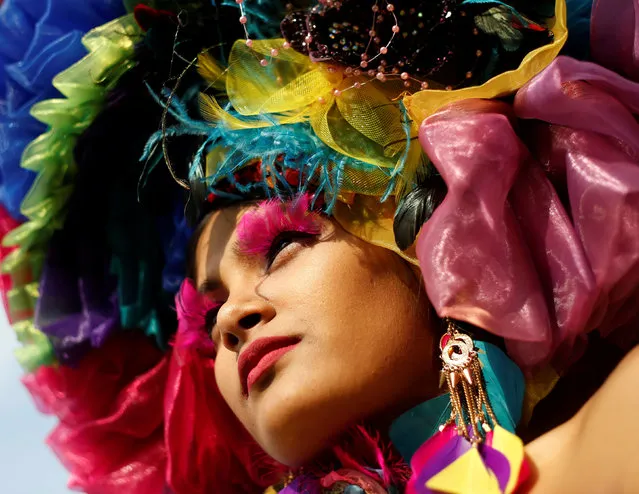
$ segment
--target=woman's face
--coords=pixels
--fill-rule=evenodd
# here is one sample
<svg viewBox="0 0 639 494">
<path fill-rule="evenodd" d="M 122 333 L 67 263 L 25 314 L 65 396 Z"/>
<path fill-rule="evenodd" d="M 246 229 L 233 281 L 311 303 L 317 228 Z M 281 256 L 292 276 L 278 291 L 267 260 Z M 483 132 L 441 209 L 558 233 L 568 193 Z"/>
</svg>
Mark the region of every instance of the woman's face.
<svg viewBox="0 0 639 494">
<path fill-rule="evenodd" d="M 394 253 L 358 240 L 328 219 L 306 211 L 307 205 L 272 203 L 230 208 L 212 214 L 207 220 L 196 248 L 195 281 L 199 289 L 219 305 L 210 316 L 212 337 L 218 349 L 215 363 L 216 380 L 222 395 L 234 413 L 264 450 L 275 459 L 290 466 L 300 465 L 320 453 L 349 426 L 360 420 L 384 421 L 436 393 L 437 370 L 433 355 L 434 330 L 430 327 L 428 303 L 417 277 L 411 268 Z"/>
</svg>

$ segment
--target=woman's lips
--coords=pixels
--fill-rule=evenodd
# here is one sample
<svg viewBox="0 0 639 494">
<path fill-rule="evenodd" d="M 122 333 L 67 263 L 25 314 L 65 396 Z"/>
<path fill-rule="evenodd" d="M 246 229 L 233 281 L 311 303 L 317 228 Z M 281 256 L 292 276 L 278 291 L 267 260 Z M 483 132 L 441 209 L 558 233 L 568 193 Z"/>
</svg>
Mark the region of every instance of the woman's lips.
<svg viewBox="0 0 639 494">
<path fill-rule="evenodd" d="M 251 388 L 282 356 L 292 350 L 300 341 L 299 337 L 290 337 L 266 337 L 258 339 L 249 345 L 240 355 L 238 361 L 238 370 L 243 394 L 247 396 Z"/>
</svg>

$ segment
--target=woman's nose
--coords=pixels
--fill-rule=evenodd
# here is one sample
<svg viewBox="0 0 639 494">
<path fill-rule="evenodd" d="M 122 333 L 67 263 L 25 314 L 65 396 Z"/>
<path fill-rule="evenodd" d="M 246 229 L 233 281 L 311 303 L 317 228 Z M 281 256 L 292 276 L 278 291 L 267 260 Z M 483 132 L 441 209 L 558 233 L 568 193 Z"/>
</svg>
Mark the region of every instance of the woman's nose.
<svg viewBox="0 0 639 494">
<path fill-rule="evenodd" d="M 217 324 L 220 332 L 222 343 L 226 348 L 234 352 L 238 353 L 247 339 L 251 330 L 265 324 L 275 316 L 275 311 L 272 305 L 268 301 L 261 299 L 249 301 L 239 302 L 227 301 L 220 309 L 217 315 Z"/>
</svg>

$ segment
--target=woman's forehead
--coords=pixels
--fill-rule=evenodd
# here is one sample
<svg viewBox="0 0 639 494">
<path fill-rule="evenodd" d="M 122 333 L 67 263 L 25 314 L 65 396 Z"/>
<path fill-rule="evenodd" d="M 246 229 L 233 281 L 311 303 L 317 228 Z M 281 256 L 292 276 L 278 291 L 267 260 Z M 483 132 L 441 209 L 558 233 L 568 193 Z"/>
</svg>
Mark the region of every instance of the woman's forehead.
<svg viewBox="0 0 639 494">
<path fill-rule="evenodd" d="M 212 213 L 204 220 L 206 223 L 198 240 L 195 252 L 195 267 L 196 283 L 200 283 L 204 280 L 216 276 L 221 260 L 229 250 L 233 250 L 237 242 L 237 227 L 242 217 L 248 212 L 260 207 L 255 203 L 243 203 L 221 209 Z"/>
<path fill-rule="evenodd" d="M 196 282 L 200 283 L 205 279 L 209 277 L 209 266 L 218 266 L 224 254 L 226 248 L 232 240 L 234 236 L 237 223 L 246 208 L 238 205 L 229 207 L 213 212 L 204 220 L 206 223 L 198 240 L 195 252 L 195 266 Z"/>
</svg>

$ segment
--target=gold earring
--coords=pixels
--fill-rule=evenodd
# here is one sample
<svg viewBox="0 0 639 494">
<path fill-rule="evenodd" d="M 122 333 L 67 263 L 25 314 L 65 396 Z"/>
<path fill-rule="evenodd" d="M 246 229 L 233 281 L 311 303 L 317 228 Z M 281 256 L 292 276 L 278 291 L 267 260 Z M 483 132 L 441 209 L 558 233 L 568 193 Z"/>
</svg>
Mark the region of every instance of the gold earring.
<svg viewBox="0 0 639 494">
<path fill-rule="evenodd" d="M 451 416 L 447 423 L 441 426 L 440 430 L 449 424 L 456 423 L 458 434 L 463 436 L 475 445 L 482 442 L 486 433 L 492 430 L 498 423 L 488 398 L 478 356 L 478 350 L 470 336 L 461 332 L 451 319 L 447 319 L 447 331 L 440 340 L 441 357 L 443 364 L 440 379 L 440 384 L 446 383 L 449 391 L 452 411 Z"/>
</svg>

